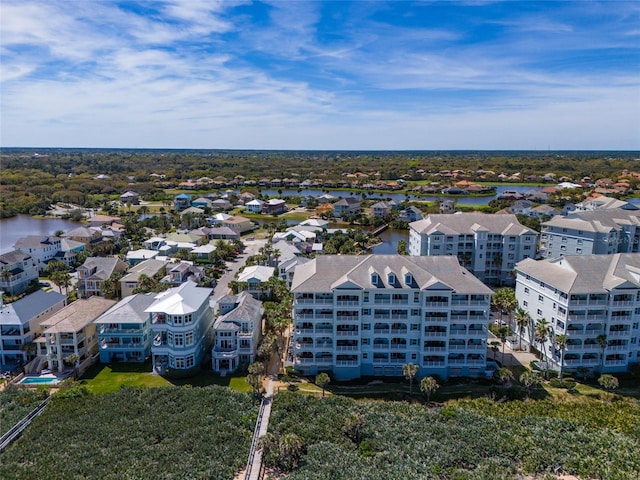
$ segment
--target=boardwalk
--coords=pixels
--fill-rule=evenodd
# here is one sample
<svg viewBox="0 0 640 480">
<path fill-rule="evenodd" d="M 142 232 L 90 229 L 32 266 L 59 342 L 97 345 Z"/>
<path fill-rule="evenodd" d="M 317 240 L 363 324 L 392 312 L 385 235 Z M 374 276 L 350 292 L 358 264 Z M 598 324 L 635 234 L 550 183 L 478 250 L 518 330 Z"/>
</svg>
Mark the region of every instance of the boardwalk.
<svg viewBox="0 0 640 480">
<path fill-rule="evenodd" d="M 271 375 L 265 396 L 263 397 L 256 425 L 252 442 L 244 480 L 260 480 L 262 477 L 262 450 L 257 448 L 259 439 L 267 433 L 273 396 L 274 386 L 274 380 L 275 375 Z"/>
<path fill-rule="evenodd" d="M 25 429 L 30 425 L 34 418 L 43 412 L 51 397 L 48 397 L 43 401 L 38 406 L 0 438 L 0 453 L 4 451 L 11 443 L 20 437 Z"/>
</svg>

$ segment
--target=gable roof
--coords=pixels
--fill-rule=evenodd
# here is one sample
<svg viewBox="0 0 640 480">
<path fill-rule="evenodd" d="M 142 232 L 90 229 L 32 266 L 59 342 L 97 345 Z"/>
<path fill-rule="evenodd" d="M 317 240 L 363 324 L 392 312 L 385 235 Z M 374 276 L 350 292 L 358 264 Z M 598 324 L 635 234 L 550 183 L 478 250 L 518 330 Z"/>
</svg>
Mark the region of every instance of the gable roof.
<svg viewBox="0 0 640 480">
<path fill-rule="evenodd" d="M 151 293 L 145 294 L 137 294 L 126 297 L 113 306 L 108 310 L 97 318 L 94 323 L 99 324 L 122 323 L 144 323 L 148 318 L 148 314 L 146 310 L 155 300 L 155 294 Z"/>
<path fill-rule="evenodd" d="M 472 234 L 477 231 L 484 230 L 491 234 L 512 235 L 532 234 L 537 235 L 537 232 L 520 224 L 516 216 L 512 214 L 504 215 L 495 215 L 479 213 L 456 213 L 454 214 L 430 214 L 425 219 L 410 223 L 410 228 L 420 233 L 430 235 L 435 233 L 439 233 L 455 235 L 464 234 Z"/>
<path fill-rule="evenodd" d="M 523 274 L 531 276 L 567 293 L 593 293 L 600 292 L 604 293 L 624 285 L 634 288 L 640 288 L 640 255 L 631 253 L 624 254 L 602 255 L 574 255 L 536 261 L 531 259 L 526 259 L 516 265 L 516 269 Z"/>
<path fill-rule="evenodd" d="M 235 297 L 235 308 L 224 315 L 220 316 L 216 321 L 213 328 L 218 328 L 223 323 L 234 323 L 238 325 L 244 321 L 260 322 L 262 315 L 262 302 L 254 298 L 249 292 L 243 291 Z"/>
<path fill-rule="evenodd" d="M 86 299 L 79 299 L 68 305 L 41 324 L 45 333 L 65 333 L 78 331 L 86 326 L 116 303 L 116 301 L 107 299 L 97 296 L 93 296 Z"/>
<path fill-rule="evenodd" d="M 48 292 L 42 290 L 38 290 L 33 293 L 22 298 L 10 304 L 4 305 L 0 310 L 0 324 L 9 324 L 14 325 L 18 323 L 23 323 L 33 318 L 57 304 L 66 300 L 66 296 L 52 290 Z"/>
<path fill-rule="evenodd" d="M 412 288 L 424 289 L 442 284 L 457 292 L 466 293 L 490 294 L 491 290 L 460 265 L 456 257 L 452 256 L 421 257 L 394 255 L 379 255 L 374 254 L 365 256 L 347 255 L 322 255 L 305 264 L 296 267 L 291 290 L 303 292 L 327 292 L 341 285 L 352 284 L 362 289 L 381 288 L 398 288 L 404 285 L 404 275 L 410 273 L 415 283 Z M 394 273 L 399 282 L 394 285 L 388 284 L 388 276 L 385 272 Z M 371 273 L 377 273 L 380 281 L 377 285 L 371 285 Z"/>
</svg>

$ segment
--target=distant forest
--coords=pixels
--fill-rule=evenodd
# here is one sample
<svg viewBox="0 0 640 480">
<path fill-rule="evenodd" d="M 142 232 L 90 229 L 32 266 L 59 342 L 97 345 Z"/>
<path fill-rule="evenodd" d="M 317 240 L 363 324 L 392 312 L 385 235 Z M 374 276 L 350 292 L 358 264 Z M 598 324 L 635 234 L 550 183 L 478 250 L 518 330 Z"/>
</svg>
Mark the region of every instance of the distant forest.
<svg viewBox="0 0 640 480">
<path fill-rule="evenodd" d="M 0 216 L 10 216 L 18 213 L 43 214 L 53 202 L 63 201 L 90 207 L 99 205 L 106 196 L 118 195 L 133 189 L 142 196 L 158 199 L 164 195 L 164 190 L 184 181 L 206 177 L 238 186 L 245 180 L 252 180 L 293 177 L 299 180 L 314 179 L 325 181 L 343 179 L 347 174 L 362 173 L 372 180 L 391 180 L 404 179 L 411 188 L 411 182 L 444 181 L 438 172 L 460 170 L 460 178 L 476 181 L 497 181 L 500 173 L 510 175 L 519 171 L 522 181 L 539 181 L 542 175 L 550 173 L 576 180 L 588 176 L 594 181 L 603 177 L 617 178 L 623 169 L 640 170 L 640 152 L 444 151 L 257 151 L 225 150 L 173 150 L 5 148 L 0 155 Z M 109 178 L 96 179 L 99 174 Z"/>
</svg>

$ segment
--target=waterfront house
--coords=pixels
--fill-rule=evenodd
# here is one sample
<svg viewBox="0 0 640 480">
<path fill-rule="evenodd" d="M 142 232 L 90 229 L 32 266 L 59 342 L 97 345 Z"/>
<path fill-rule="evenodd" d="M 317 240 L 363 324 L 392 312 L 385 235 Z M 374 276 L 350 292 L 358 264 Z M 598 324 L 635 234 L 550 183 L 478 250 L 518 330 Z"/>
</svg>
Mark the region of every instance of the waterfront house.
<svg viewBox="0 0 640 480">
<path fill-rule="evenodd" d="M 0 255 L 0 290 L 11 295 L 16 295 L 24 293 L 30 283 L 38 280 L 38 271 L 36 261 L 30 254 L 18 250 L 14 250 Z"/>
<path fill-rule="evenodd" d="M 55 291 L 46 292 L 42 290 L 37 291 L 10 304 L 3 304 L 2 295 L 0 291 L 0 366 L 26 364 L 29 359 L 30 353 L 25 346 L 31 343 L 41 334 L 41 323 L 66 306 L 67 297 Z"/>
<path fill-rule="evenodd" d="M 42 273 L 45 269 L 49 261 L 55 258 L 56 254 L 61 250 L 61 237 L 51 236 L 30 235 L 17 240 L 15 246 L 16 249 L 30 255 L 35 263 L 39 273 Z"/>
<path fill-rule="evenodd" d="M 213 340 L 213 326 L 214 316 L 209 299 L 212 289 L 198 287 L 194 282 L 186 282 L 179 286 L 157 294 L 154 303 L 145 310 L 151 316 L 152 344 L 152 363 L 154 372 L 171 376 L 177 376 L 193 374 L 199 371 L 202 360 L 211 347 Z"/>
<path fill-rule="evenodd" d="M 261 302 L 257 300 L 247 292 L 242 292 L 235 296 L 227 295 L 217 301 L 218 317 L 213 325 L 215 334 L 214 343 L 211 353 L 212 359 L 212 368 L 215 373 L 222 373 L 232 372 L 242 365 L 247 366 L 255 361 L 257 353 L 257 349 L 262 333 L 262 317 L 264 310 Z"/>
<path fill-rule="evenodd" d="M 61 372 L 65 370 L 65 362 L 69 363 L 67 359 L 73 354 L 77 356 L 77 364 L 82 370 L 91 363 L 93 357 L 98 353 L 98 343 L 96 331 L 96 326 L 93 322 L 102 314 L 114 305 L 116 301 L 94 296 L 87 299 L 79 299 L 52 315 L 49 319 L 42 322 L 43 333 L 48 365 L 48 369 Z"/>
<path fill-rule="evenodd" d="M 128 295 L 93 321 L 97 328 L 100 363 L 125 362 L 144 362 L 151 354 L 151 330 L 150 315 L 144 311 L 155 302 L 155 293 Z"/>
</svg>

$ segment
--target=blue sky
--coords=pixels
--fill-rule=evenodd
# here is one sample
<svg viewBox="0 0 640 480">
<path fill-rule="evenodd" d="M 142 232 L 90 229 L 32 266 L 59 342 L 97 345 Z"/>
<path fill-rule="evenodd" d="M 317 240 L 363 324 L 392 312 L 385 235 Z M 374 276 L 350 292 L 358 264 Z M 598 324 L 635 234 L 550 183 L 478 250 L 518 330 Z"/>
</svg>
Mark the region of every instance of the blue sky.
<svg viewBox="0 0 640 480">
<path fill-rule="evenodd" d="M 261 2 L 194 0 L 175 1 L 3 0 L 0 5 L 0 141 L 2 146 L 289 149 L 538 149 L 640 149 L 640 3 L 636 1 L 578 1 L 340 2 L 285 1 Z"/>
</svg>

